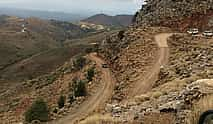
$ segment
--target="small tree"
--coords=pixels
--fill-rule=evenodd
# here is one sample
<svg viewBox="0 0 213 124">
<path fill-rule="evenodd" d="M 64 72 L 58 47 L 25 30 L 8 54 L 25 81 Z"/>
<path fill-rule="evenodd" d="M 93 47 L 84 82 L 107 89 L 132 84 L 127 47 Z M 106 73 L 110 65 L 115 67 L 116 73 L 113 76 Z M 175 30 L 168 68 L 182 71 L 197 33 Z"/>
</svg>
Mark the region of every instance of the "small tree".
<svg viewBox="0 0 213 124">
<path fill-rule="evenodd" d="M 81 57 L 77 57 L 74 61 L 73 63 L 75 68 L 75 69 L 79 70 L 83 68 L 86 63 L 86 59 L 84 57 L 80 56 Z"/>
<path fill-rule="evenodd" d="M 66 98 L 65 96 L 61 95 L 58 100 L 58 105 L 59 109 L 63 108 L 65 104 Z"/>
<path fill-rule="evenodd" d="M 85 50 L 86 53 L 90 53 L 93 52 L 93 48 L 91 47 L 87 48 Z"/>
<path fill-rule="evenodd" d="M 37 100 L 33 102 L 32 106 L 25 112 L 25 121 L 28 122 L 32 122 L 34 120 L 38 120 L 42 122 L 45 122 L 49 120 L 49 112 L 48 107 L 46 103 L 43 99 L 40 98 L 38 99 Z"/>
<path fill-rule="evenodd" d="M 136 12 L 134 16 L 133 15 L 132 23 L 135 23 L 137 20 L 137 18 L 139 14 L 139 12 Z"/>
<path fill-rule="evenodd" d="M 74 86 L 74 96 L 78 97 L 83 96 L 87 95 L 86 94 L 86 85 L 84 81 L 80 80 L 76 80 L 73 82 Z"/>
<path fill-rule="evenodd" d="M 119 30 L 118 37 L 121 41 L 124 37 L 124 35 L 125 31 L 123 30 L 122 30 L 120 32 Z"/>
<path fill-rule="evenodd" d="M 95 74 L 95 70 L 94 67 L 91 68 L 87 70 L 87 75 L 86 76 L 88 81 L 92 81 Z"/>
</svg>

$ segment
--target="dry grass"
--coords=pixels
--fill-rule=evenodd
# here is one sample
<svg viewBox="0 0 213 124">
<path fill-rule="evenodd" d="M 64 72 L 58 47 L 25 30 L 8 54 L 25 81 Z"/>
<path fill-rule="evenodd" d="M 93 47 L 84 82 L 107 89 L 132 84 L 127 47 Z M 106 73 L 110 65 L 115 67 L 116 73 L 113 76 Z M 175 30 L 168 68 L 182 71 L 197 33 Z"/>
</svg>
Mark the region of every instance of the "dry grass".
<svg viewBox="0 0 213 124">
<path fill-rule="evenodd" d="M 80 124 L 121 124 L 121 122 L 118 122 L 120 121 L 114 119 L 109 115 L 105 115 L 95 114 L 95 115 L 87 117 L 87 118 L 79 123 Z"/>
<path fill-rule="evenodd" d="M 212 98 L 213 100 L 213 95 L 208 95 L 210 96 L 206 96 L 198 101 L 194 106 L 192 112 L 189 116 L 188 121 L 187 119 L 188 124 L 197 124 L 199 120 L 200 115 L 204 112 L 208 110 L 209 110 L 213 109 L 213 103 Z"/>
<path fill-rule="evenodd" d="M 194 76 L 194 75 L 188 78 L 182 79 L 183 80 L 179 79 L 176 79 L 165 83 L 154 89 L 156 91 L 161 91 L 165 93 L 166 91 L 166 93 L 178 91 L 182 90 L 187 84 L 190 84 L 195 81 L 201 78 L 197 77 L 199 76 Z"/>
<path fill-rule="evenodd" d="M 153 98 L 158 99 L 161 95 L 162 97 L 163 93 L 159 91 L 155 91 L 157 92 L 153 92 L 152 97 Z"/>
<path fill-rule="evenodd" d="M 150 100 L 150 96 L 146 94 L 141 94 L 143 95 L 137 96 L 135 97 L 135 101 L 139 103 L 144 102 Z"/>
</svg>

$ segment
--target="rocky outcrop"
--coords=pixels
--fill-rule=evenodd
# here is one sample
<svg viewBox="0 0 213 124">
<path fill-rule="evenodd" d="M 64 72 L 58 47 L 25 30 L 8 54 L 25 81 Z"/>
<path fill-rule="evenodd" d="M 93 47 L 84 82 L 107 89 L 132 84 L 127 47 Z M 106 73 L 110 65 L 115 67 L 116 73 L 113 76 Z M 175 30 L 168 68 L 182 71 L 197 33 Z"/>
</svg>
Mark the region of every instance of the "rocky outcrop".
<svg viewBox="0 0 213 124">
<path fill-rule="evenodd" d="M 184 79 L 191 78 L 190 80 L 194 81 L 198 79 L 207 79 L 205 78 L 212 79 L 213 77 L 213 53 L 212 49 L 213 43 L 211 39 L 208 39 L 200 37 L 193 37 L 185 35 L 174 35 L 168 39 L 168 43 L 170 48 L 170 55 L 169 62 L 165 67 L 161 69 L 158 80 L 155 85 L 154 87 L 157 87 L 162 84 L 170 81 L 174 81 L 176 79 Z"/>
<path fill-rule="evenodd" d="M 121 104 L 107 105 L 106 110 L 106 111 L 111 112 L 113 117 L 115 118 L 119 118 L 121 120 L 130 122 L 134 120 L 139 120 L 139 122 L 144 122 L 147 114 L 152 113 L 156 114 L 163 115 L 166 113 L 174 114 L 175 119 L 173 123 L 181 124 L 185 124 L 186 122 L 187 115 L 192 112 L 191 109 L 192 104 L 196 103 L 198 101 L 203 97 L 207 95 L 212 95 L 213 93 L 213 80 L 211 79 L 202 79 L 196 81 L 191 84 L 189 84 L 181 90 L 179 91 L 174 92 L 170 92 L 167 94 L 162 95 L 157 98 L 155 98 L 151 97 L 145 101 L 141 102 L 140 100 L 140 102 L 136 100 L 136 102 L 128 102 L 125 104 Z M 146 95 L 142 95 L 135 98 L 138 99 L 143 97 Z M 147 97 L 151 96 L 148 92 Z"/>
<path fill-rule="evenodd" d="M 212 12 L 213 6 L 213 1 L 211 0 L 148 0 L 148 2 L 142 6 L 142 8 L 137 17 L 136 22 L 140 25 L 162 26 L 168 26 L 172 28 L 177 28 L 181 30 L 185 30 L 190 27 L 198 27 L 201 29 L 209 28 L 213 26 L 211 22 L 212 22 L 212 20 L 211 16 L 213 15 L 213 10 Z"/>
</svg>

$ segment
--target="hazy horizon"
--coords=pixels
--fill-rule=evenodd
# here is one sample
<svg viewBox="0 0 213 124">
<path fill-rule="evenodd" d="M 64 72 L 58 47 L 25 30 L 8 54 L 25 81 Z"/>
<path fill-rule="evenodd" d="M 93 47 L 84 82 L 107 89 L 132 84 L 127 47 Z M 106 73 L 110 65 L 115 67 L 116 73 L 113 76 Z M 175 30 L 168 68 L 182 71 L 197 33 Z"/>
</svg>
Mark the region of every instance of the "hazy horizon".
<svg viewBox="0 0 213 124">
<path fill-rule="evenodd" d="M 0 7 L 8 8 L 23 9 L 31 10 L 48 11 L 61 12 L 68 13 L 72 13 L 89 15 L 101 13 L 112 15 L 125 14 L 133 14 L 141 7 L 142 1 L 138 0 L 87 0 L 89 1 L 81 0 L 76 0 L 78 1 L 70 0 L 35 0 L 37 1 L 31 0 L 1 0 L 0 3 Z"/>
</svg>

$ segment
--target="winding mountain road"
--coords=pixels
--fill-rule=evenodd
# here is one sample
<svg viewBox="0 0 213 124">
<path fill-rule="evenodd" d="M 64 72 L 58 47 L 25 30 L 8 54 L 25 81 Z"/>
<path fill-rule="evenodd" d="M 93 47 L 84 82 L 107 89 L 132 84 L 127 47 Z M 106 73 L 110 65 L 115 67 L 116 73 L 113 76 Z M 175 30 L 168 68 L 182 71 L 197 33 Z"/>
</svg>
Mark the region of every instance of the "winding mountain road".
<svg viewBox="0 0 213 124">
<path fill-rule="evenodd" d="M 85 101 L 76 109 L 74 110 L 66 116 L 65 117 L 53 122 L 49 123 L 50 124 L 73 124 L 77 122 L 81 119 L 87 116 L 95 110 L 100 109 L 98 108 L 104 107 L 105 103 L 110 99 L 112 95 L 115 82 L 115 81 L 111 73 L 110 69 L 101 67 L 104 62 L 105 64 L 105 61 L 98 57 L 97 56 L 97 55 L 93 53 L 88 56 L 89 59 L 96 62 L 98 68 L 100 68 L 102 73 L 102 82 L 104 83 L 102 87 L 92 96 L 90 97 Z"/>
<path fill-rule="evenodd" d="M 134 96 L 142 94 L 147 92 L 151 89 L 158 77 L 158 75 L 160 71 L 161 66 L 165 66 L 168 61 L 169 55 L 169 48 L 167 43 L 167 39 L 171 36 L 172 36 L 172 33 L 160 33 L 162 34 L 155 35 L 155 41 L 156 41 L 159 48 L 158 57 L 156 62 L 148 72 L 146 75 L 141 75 L 141 79 L 137 81 L 131 93 L 130 92 L 130 97 L 134 97 Z"/>
<path fill-rule="evenodd" d="M 58 120 L 54 122 L 49 123 L 52 124 L 73 124 L 77 122 L 87 116 L 95 110 L 99 108 L 104 107 L 104 105 L 111 97 L 113 93 L 113 89 L 115 84 L 115 81 L 109 68 L 102 68 L 101 65 L 106 62 L 100 58 L 95 54 L 91 54 L 87 57 L 91 60 L 96 62 L 98 68 L 100 68 L 102 73 L 102 79 L 103 85 L 94 95 L 90 97 L 84 102 L 76 109 L 74 110 L 65 117 Z M 167 43 L 167 38 L 171 36 L 173 34 L 171 33 L 163 33 L 155 36 L 155 40 L 157 43 L 159 48 L 158 57 L 156 62 L 153 66 L 151 70 L 145 75 L 141 75 L 141 79 L 137 81 L 134 88 L 132 92 L 130 92 L 130 96 L 133 97 L 140 94 L 145 93 L 151 89 L 158 77 L 158 76 L 161 66 L 163 66 L 168 62 L 169 54 L 169 49 Z"/>
</svg>

